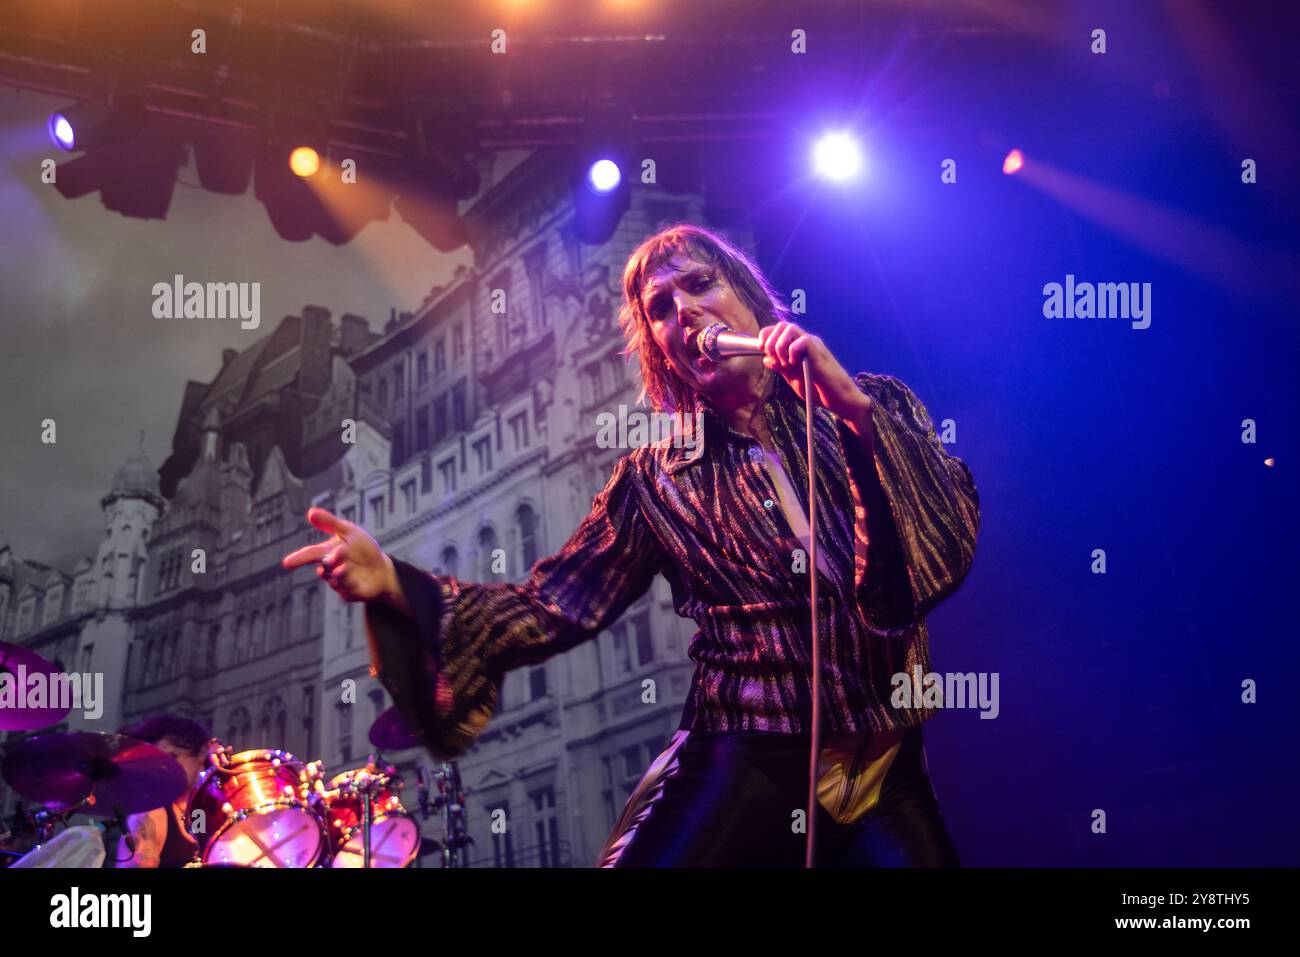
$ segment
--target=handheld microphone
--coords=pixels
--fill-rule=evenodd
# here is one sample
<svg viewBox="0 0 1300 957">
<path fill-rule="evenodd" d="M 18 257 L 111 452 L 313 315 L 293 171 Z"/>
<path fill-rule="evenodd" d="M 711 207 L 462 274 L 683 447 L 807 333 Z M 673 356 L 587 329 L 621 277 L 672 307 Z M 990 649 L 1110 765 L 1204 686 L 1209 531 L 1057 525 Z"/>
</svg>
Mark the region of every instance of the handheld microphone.
<svg viewBox="0 0 1300 957">
<path fill-rule="evenodd" d="M 694 340 L 696 349 L 705 356 L 715 362 L 731 357 L 764 354 L 759 338 L 753 335 L 733 331 L 723 323 L 715 323 L 697 333 Z"/>
</svg>

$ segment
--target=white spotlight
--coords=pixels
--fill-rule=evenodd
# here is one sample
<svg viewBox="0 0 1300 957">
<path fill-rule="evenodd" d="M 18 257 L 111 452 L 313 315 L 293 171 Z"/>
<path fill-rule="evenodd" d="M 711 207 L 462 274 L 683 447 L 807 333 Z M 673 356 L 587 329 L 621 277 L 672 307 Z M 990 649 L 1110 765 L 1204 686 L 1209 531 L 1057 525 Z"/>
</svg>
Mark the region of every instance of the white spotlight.
<svg viewBox="0 0 1300 957">
<path fill-rule="evenodd" d="M 815 169 L 819 175 L 835 181 L 844 181 L 854 176 L 859 170 L 862 164 L 861 155 L 856 141 L 847 133 L 830 133 L 821 137 L 816 144 L 813 157 Z"/>
<path fill-rule="evenodd" d="M 618 165 L 610 159 L 601 159 L 591 164 L 588 173 L 588 183 L 593 190 L 598 193 L 608 193 L 617 187 L 621 179 L 621 175 Z"/>
</svg>

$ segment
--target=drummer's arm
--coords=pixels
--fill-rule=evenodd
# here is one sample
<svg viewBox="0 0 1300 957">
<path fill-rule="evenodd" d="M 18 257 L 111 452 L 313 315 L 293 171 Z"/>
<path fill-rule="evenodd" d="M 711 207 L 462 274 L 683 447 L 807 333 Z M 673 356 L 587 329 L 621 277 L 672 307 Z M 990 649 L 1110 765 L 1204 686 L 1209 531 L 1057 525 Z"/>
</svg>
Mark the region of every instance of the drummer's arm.
<svg viewBox="0 0 1300 957">
<path fill-rule="evenodd" d="M 128 851 L 125 838 L 119 839 L 118 856 L 118 867 L 133 868 L 158 868 L 160 863 L 162 847 L 166 837 L 166 809 L 160 808 L 127 817 L 127 828 L 134 841 L 135 849 L 133 853 Z"/>
</svg>

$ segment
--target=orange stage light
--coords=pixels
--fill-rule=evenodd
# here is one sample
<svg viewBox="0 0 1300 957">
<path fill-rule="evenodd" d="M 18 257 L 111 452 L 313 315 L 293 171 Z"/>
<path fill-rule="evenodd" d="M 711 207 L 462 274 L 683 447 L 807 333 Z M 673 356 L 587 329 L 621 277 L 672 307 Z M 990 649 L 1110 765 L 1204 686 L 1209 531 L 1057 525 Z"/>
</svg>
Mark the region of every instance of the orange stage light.
<svg viewBox="0 0 1300 957">
<path fill-rule="evenodd" d="M 303 146 L 294 149 L 289 158 L 289 165 L 292 171 L 299 177 L 306 178 L 313 176 L 320 168 L 320 157 L 316 150 L 311 147 Z"/>
</svg>

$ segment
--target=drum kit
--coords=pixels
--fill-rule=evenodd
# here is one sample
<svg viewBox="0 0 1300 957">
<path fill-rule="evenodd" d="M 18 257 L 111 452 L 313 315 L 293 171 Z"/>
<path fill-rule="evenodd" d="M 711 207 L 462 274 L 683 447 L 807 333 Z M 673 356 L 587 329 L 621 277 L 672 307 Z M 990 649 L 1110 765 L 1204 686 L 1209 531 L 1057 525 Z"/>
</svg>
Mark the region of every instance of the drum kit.
<svg viewBox="0 0 1300 957">
<path fill-rule="evenodd" d="M 187 802 L 184 821 L 198 848 L 189 867 L 351 868 L 406 868 L 426 853 L 437 852 L 442 867 L 467 866 L 468 837 L 465 818 L 465 797 L 456 762 L 418 769 L 418 809 L 422 819 L 440 813 L 444 839 L 422 838 L 417 820 L 401 802 L 403 781 L 396 768 L 383 760 L 381 751 L 414 748 L 418 742 L 392 707 L 374 722 L 368 735 L 376 750 L 363 766 L 324 778 L 322 761 L 304 762 L 280 748 L 235 751 L 216 738 L 210 742 L 208 759 Z M 174 757 L 153 745 L 119 734 L 73 732 L 29 736 L 7 746 L 0 777 L 23 798 L 39 806 L 34 810 L 17 812 L 0 825 L 0 866 L 48 866 L 40 850 L 78 814 L 106 819 L 101 830 L 127 833 L 126 816 L 176 804 L 187 789 L 186 773 Z M 28 710 L 0 709 L 0 730 L 34 731 L 62 720 L 68 711 L 35 714 Z M 13 672 L 17 664 L 54 671 L 46 661 L 23 647 L 0 641 L 0 673 Z"/>
</svg>

